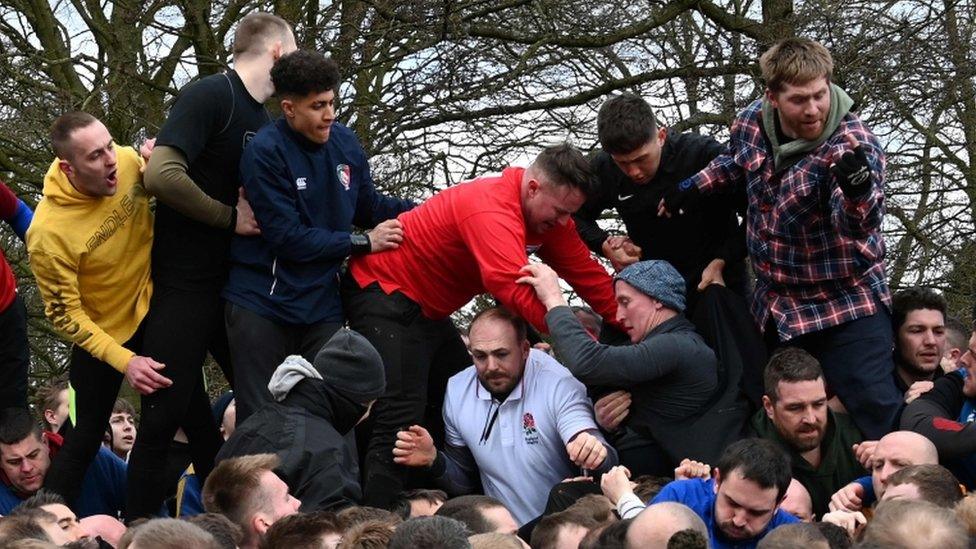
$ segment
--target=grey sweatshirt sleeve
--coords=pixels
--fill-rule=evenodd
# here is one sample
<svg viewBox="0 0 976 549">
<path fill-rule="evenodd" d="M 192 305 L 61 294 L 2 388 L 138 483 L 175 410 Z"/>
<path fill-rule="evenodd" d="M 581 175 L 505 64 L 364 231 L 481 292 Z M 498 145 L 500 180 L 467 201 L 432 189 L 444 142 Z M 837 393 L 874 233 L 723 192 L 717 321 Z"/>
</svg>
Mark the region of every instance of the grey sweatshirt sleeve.
<svg viewBox="0 0 976 549">
<path fill-rule="evenodd" d="M 669 373 L 677 367 L 681 358 L 689 353 L 679 338 L 666 333 L 634 345 L 614 346 L 602 344 L 590 338 L 568 305 L 551 309 L 545 317 L 556 350 L 564 366 L 578 379 L 588 385 L 624 386 L 653 380 Z"/>
</svg>

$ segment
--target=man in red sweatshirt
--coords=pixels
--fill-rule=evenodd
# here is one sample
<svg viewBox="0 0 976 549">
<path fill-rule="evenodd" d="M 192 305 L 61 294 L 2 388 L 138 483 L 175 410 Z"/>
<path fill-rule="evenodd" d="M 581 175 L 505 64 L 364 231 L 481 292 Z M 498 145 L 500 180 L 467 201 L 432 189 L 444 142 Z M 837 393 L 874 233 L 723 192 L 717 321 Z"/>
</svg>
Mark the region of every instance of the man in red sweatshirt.
<svg viewBox="0 0 976 549">
<path fill-rule="evenodd" d="M 544 318 L 546 310 L 530 287 L 515 283 L 530 254 L 536 253 L 578 292 L 604 319 L 615 319 L 616 311 L 611 278 L 578 236 L 571 215 L 584 203 L 593 186 L 593 176 L 582 154 L 567 143 L 545 149 L 528 168 L 507 167 L 500 176 L 481 178 L 443 190 L 418 207 L 399 216 L 405 236 L 398 249 L 352 258 L 343 285 L 343 304 L 351 328 L 366 336 L 384 358 L 388 391 L 373 407 L 370 436 L 363 465 L 365 505 L 388 507 L 402 488 L 404 470 L 392 463 L 392 449 L 398 428 L 423 421 L 429 385 L 436 400 L 441 400 L 447 378 L 472 363 L 449 316 L 476 296 L 487 293 L 542 332 L 547 332 Z M 436 412 L 440 402 L 431 402 Z"/>
</svg>

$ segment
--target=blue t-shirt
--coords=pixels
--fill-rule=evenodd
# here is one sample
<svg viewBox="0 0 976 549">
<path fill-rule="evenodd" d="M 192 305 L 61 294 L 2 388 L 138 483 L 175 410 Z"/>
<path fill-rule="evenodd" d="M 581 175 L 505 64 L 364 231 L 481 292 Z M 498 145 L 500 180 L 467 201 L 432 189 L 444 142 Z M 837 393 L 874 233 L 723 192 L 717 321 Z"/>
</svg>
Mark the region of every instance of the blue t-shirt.
<svg viewBox="0 0 976 549">
<path fill-rule="evenodd" d="M 650 503 L 675 502 L 683 504 L 692 509 L 705 523 L 708 528 L 711 544 L 714 549 L 750 549 L 755 548 L 760 540 L 769 532 L 779 526 L 799 522 L 797 518 L 781 509 L 777 509 L 766 528 L 756 537 L 748 540 L 736 541 L 726 539 L 717 528 L 714 516 L 715 497 L 714 480 L 691 479 L 674 481 L 665 486 Z"/>
<path fill-rule="evenodd" d="M 89 467 L 83 480 L 80 495 L 71 507 L 79 518 L 101 514 L 118 517 L 125 504 L 126 494 L 126 463 L 109 450 L 102 446 Z M 6 515 L 23 500 L 15 495 L 8 486 L 0 483 L 0 515 Z"/>
</svg>

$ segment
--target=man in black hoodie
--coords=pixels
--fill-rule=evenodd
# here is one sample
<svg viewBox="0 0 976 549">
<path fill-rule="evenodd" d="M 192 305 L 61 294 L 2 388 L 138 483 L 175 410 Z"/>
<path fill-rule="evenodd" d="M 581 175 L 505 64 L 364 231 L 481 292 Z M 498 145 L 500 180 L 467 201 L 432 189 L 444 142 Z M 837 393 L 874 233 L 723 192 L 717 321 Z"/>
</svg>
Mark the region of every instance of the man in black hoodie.
<svg viewBox="0 0 976 549">
<path fill-rule="evenodd" d="M 372 404 L 385 390 L 384 368 L 379 354 L 363 336 L 351 330 L 341 329 L 319 350 L 312 364 L 297 355 L 290 356 L 276 369 L 269 384 L 269 389 L 275 401 L 264 406 L 238 426 L 217 455 L 217 461 L 239 456 L 272 452 L 276 453 L 281 463 L 276 472 L 288 485 L 291 493 L 302 501 L 301 511 L 336 510 L 358 504 L 362 497 L 358 466 L 354 450 L 345 443 L 344 436 L 366 417 Z"/>
</svg>

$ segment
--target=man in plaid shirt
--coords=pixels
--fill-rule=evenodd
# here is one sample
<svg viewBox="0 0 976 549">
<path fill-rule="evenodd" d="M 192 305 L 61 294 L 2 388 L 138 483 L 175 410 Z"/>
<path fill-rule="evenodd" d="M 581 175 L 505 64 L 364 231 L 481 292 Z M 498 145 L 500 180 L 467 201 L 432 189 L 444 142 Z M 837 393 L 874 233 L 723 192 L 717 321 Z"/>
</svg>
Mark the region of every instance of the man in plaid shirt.
<svg viewBox="0 0 976 549">
<path fill-rule="evenodd" d="M 890 297 L 883 260 L 886 252 L 882 236 L 884 152 L 876 138 L 850 109 L 853 102 L 844 91 L 830 82 L 833 65 L 829 52 L 820 44 L 804 38 L 788 38 L 777 43 L 761 57 L 760 64 L 767 87 L 766 95 L 750 104 L 733 122 L 728 153 L 715 158 L 705 169 L 666 192 L 658 215 L 680 215 L 693 208 L 700 195 L 745 185 L 748 197 L 748 248 L 757 280 L 752 303 L 754 317 L 769 339 L 804 348 L 820 360 L 830 387 L 839 397 L 867 438 L 876 439 L 893 429 L 902 401 L 892 379 Z"/>
</svg>

